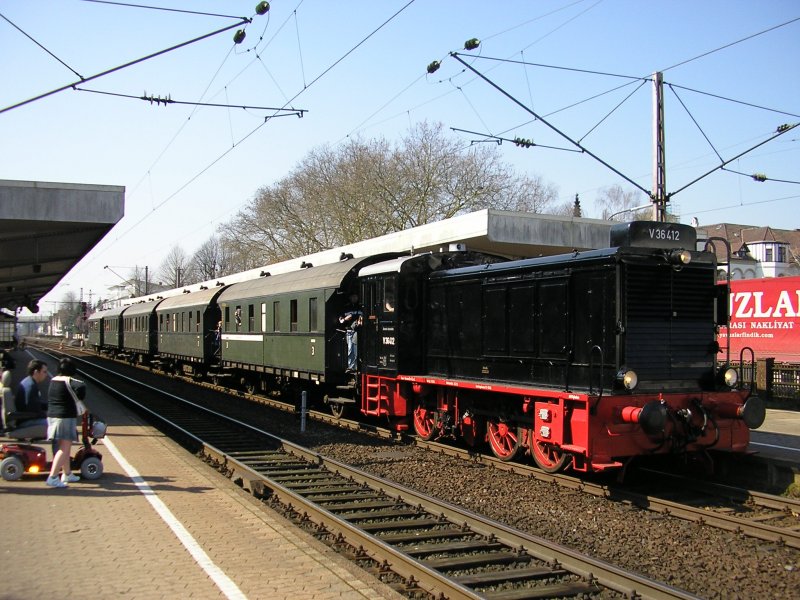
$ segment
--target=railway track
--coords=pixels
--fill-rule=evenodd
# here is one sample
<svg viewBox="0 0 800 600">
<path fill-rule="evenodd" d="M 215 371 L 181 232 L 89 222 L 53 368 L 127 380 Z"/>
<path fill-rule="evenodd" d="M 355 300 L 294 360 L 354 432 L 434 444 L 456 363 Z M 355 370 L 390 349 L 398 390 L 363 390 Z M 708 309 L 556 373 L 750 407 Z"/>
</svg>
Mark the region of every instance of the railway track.
<svg viewBox="0 0 800 600">
<path fill-rule="evenodd" d="M 79 361 L 82 374 L 129 403 L 237 483 L 273 505 L 278 505 L 306 527 L 311 527 L 315 535 L 332 543 L 358 549 L 356 558 L 368 558 L 382 570 L 390 570 L 403 579 L 397 589 L 411 595 L 421 590 L 436 598 L 489 598 L 500 600 L 535 598 L 694 598 L 690 594 L 532 536 L 325 457 L 229 417 L 85 361 Z M 113 387 L 101 380 L 117 379 Z"/>
<path fill-rule="evenodd" d="M 778 496 L 741 488 L 692 479 L 662 471 L 640 469 L 645 478 L 636 485 L 601 483 L 565 474 L 548 474 L 535 467 L 519 463 L 502 462 L 491 456 L 435 442 L 428 442 L 415 438 L 416 445 L 437 452 L 488 465 L 494 468 L 511 472 L 611 500 L 627 503 L 643 509 L 759 539 L 800 549 L 800 500 Z M 321 411 L 309 410 L 309 418 L 345 429 L 392 439 L 397 435 L 388 430 L 358 421 L 338 418 Z M 279 410 L 294 411 L 296 407 L 283 401 L 241 392 L 247 398 Z M 232 393 L 229 389 L 208 382 L 191 382 L 224 393 Z"/>
<path fill-rule="evenodd" d="M 611 500 L 628 503 L 640 508 L 737 533 L 758 539 L 777 543 L 800 549 L 800 500 L 767 494 L 726 485 L 695 480 L 662 471 L 642 470 L 647 477 L 637 485 L 600 483 L 564 474 L 547 474 L 534 467 L 518 463 L 503 462 L 492 457 L 434 442 L 427 442 L 417 439 L 415 444 L 433 451 L 486 465 Z"/>
</svg>

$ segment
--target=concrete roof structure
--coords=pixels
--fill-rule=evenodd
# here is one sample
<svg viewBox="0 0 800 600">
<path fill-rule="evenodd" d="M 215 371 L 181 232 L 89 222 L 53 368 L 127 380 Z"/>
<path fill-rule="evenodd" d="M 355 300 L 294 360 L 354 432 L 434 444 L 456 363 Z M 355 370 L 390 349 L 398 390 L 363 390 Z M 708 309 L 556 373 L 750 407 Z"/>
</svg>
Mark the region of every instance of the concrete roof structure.
<svg viewBox="0 0 800 600">
<path fill-rule="evenodd" d="M 95 246 L 124 215 L 124 187 L 80 184 L 0 180 L 0 307 L 13 310 L 23 306 L 36 313 L 38 309 L 38 301 L 56 285 L 61 278 Z"/>
<path fill-rule="evenodd" d="M 147 299 L 164 298 L 183 293 L 183 289 L 196 292 L 201 286 L 210 287 L 256 279 L 268 272 L 272 275 L 301 270 L 304 263 L 317 266 L 339 262 L 345 253 L 357 258 L 386 253 L 419 253 L 447 249 L 450 244 L 459 243 L 465 245 L 467 249 L 515 258 L 544 256 L 580 250 L 608 247 L 610 230 L 614 222 L 587 218 L 547 215 L 485 209 L 471 213 L 366 240 L 345 246 L 273 264 L 208 281 L 143 297 Z M 138 302 L 141 297 L 127 302 Z"/>
</svg>

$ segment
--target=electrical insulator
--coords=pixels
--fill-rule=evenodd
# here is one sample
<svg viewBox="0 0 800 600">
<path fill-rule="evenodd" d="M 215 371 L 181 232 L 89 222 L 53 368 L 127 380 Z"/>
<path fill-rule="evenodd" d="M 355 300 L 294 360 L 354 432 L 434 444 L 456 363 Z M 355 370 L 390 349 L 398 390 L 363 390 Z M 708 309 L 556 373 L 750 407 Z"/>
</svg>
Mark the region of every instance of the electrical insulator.
<svg viewBox="0 0 800 600">
<path fill-rule="evenodd" d="M 439 68 L 440 66 L 440 62 L 438 61 L 432 61 L 427 67 L 427 72 L 428 74 L 432 74 L 436 72 Z"/>
<path fill-rule="evenodd" d="M 472 38 L 468 40 L 464 43 L 464 48 L 469 51 L 473 50 L 479 47 L 480 43 L 480 41 L 476 38 Z"/>
<path fill-rule="evenodd" d="M 757 173 L 756 173 L 751 176 L 754 181 L 761 182 L 765 182 L 768 178 L 765 174 Z"/>
<path fill-rule="evenodd" d="M 245 31 L 240 29 L 241 30 L 237 30 L 234 36 L 233 40 L 235 44 L 241 44 L 244 40 L 246 36 L 246 35 Z"/>
<path fill-rule="evenodd" d="M 257 5 L 255 10 L 258 15 L 263 15 L 267 13 L 270 9 L 270 4 L 266 1 L 262 1 Z"/>
</svg>

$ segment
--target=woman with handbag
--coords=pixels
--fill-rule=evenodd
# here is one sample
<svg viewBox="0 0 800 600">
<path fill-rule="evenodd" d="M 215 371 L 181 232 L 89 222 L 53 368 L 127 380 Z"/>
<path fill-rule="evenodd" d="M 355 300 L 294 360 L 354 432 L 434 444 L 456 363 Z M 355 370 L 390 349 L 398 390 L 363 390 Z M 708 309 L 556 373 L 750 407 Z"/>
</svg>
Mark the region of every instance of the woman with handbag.
<svg viewBox="0 0 800 600">
<path fill-rule="evenodd" d="M 77 440 L 77 420 L 86 410 L 82 400 L 85 396 L 86 386 L 80 381 L 72 377 L 76 372 L 76 367 L 70 358 L 63 358 L 59 363 L 57 375 L 51 381 L 48 396 L 48 438 L 54 441 L 57 446 L 49 476 L 46 482 L 47 486 L 60 488 L 67 487 L 69 482 L 78 482 L 80 477 L 71 473 L 71 444 Z M 59 471 L 61 475 L 59 480 Z"/>
</svg>

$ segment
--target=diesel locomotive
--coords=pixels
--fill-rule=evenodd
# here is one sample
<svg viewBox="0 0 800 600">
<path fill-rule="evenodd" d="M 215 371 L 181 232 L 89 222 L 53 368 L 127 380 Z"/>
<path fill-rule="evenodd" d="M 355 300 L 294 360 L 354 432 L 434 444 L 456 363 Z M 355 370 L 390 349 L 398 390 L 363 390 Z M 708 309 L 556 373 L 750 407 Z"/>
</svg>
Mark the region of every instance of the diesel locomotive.
<svg viewBox="0 0 800 600">
<path fill-rule="evenodd" d="M 501 461 L 527 454 L 548 473 L 568 469 L 591 473 L 623 468 L 634 457 L 669 453 L 696 454 L 712 450 L 746 453 L 751 429 L 759 427 L 765 416 L 763 401 L 738 376 L 717 342 L 718 329 L 727 323 L 729 283 L 719 282 L 716 253 L 698 248 L 695 229 L 681 224 L 638 222 L 613 226 L 609 248 L 521 260 L 507 260 L 458 248 L 434 253 L 343 258 L 339 263 L 304 267 L 291 272 L 99 313 L 90 317 L 90 343 L 97 348 L 199 377 L 206 377 L 254 392 L 307 392 L 312 400 L 328 404 L 336 416 L 351 411 L 386 423 L 398 431 L 413 429 L 422 439 L 459 439 L 469 446 L 488 446 Z M 361 323 L 358 333 L 358 369 L 348 371 L 344 333 L 339 318 L 353 293 L 360 297 Z"/>
</svg>

